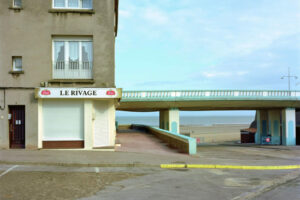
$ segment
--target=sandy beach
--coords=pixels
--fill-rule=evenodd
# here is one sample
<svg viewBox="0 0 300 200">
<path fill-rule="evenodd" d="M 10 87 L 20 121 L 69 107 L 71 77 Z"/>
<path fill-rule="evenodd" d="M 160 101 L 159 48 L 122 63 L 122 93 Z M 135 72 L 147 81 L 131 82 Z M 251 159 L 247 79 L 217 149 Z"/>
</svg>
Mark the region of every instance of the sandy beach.
<svg viewBox="0 0 300 200">
<path fill-rule="evenodd" d="M 249 124 L 218 124 L 216 125 L 207 126 L 193 125 L 181 125 L 180 128 L 180 133 L 194 138 L 198 138 L 198 143 L 216 143 L 232 141 L 239 141 L 240 139 L 240 130 L 242 129 L 249 128 Z"/>
</svg>

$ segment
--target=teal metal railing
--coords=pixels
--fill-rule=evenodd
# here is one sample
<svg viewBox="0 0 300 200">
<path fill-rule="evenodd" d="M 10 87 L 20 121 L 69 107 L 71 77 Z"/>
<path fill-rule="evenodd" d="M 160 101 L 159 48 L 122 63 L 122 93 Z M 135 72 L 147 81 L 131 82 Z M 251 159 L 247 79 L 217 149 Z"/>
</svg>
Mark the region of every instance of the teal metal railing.
<svg viewBox="0 0 300 200">
<path fill-rule="evenodd" d="M 123 91 L 122 96 L 122 100 L 143 99 L 154 99 L 187 98 L 229 98 L 227 97 L 234 98 L 260 98 L 264 99 L 273 98 L 296 98 L 300 97 L 300 91 L 291 91 L 277 90 L 279 91 L 273 90 L 176 90 L 172 91 L 171 89 L 167 91 Z"/>
</svg>

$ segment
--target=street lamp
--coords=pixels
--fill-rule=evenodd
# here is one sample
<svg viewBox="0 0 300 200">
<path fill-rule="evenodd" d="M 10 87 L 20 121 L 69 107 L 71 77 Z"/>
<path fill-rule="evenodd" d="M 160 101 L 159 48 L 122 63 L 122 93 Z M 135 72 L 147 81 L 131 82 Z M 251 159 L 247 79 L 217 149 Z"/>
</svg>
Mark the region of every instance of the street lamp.
<svg viewBox="0 0 300 200">
<path fill-rule="evenodd" d="M 297 76 L 292 76 L 290 73 L 290 68 L 288 68 L 288 75 L 286 76 L 282 76 L 281 79 L 288 78 L 288 90 L 291 91 L 291 78 L 299 79 L 298 78 Z"/>
</svg>

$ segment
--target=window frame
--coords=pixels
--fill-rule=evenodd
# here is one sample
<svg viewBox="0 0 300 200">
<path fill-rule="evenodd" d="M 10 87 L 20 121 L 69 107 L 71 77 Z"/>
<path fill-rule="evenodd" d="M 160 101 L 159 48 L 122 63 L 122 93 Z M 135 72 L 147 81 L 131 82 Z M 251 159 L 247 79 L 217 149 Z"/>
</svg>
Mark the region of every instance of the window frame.
<svg viewBox="0 0 300 200">
<path fill-rule="evenodd" d="M 82 63 L 82 42 L 91 42 L 92 44 L 92 50 L 91 55 L 92 61 L 91 59 L 92 67 L 92 72 L 93 74 L 94 62 L 94 43 L 93 38 L 94 37 L 90 36 L 82 37 L 53 37 L 52 40 L 52 66 L 51 64 L 52 78 L 54 74 L 54 72 L 53 67 L 56 61 L 55 58 L 55 42 L 64 42 L 64 62 L 67 63 L 69 62 L 69 43 L 72 42 L 79 42 L 79 58 L 78 62 L 81 63 Z M 74 79 L 73 77 L 72 79 Z"/>
<path fill-rule="evenodd" d="M 20 4 L 22 5 L 19 6 L 15 4 L 16 0 L 13 0 L 12 3 L 12 8 L 22 8 L 23 5 L 22 2 L 23 4 L 22 0 L 20 0 Z"/>
<path fill-rule="evenodd" d="M 91 8 L 83 8 L 82 5 L 82 1 L 84 0 L 76 0 L 78 1 L 78 5 L 80 6 L 76 7 L 69 7 L 68 4 L 69 0 L 64 0 L 65 2 L 65 7 L 55 7 L 55 3 L 53 2 L 56 0 L 52 0 L 52 9 L 60 9 L 75 10 L 93 10 L 93 0 L 90 1 L 92 1 L 91 4 L 92 5 Z"/>
<path fill-rule="evenodd" d="M 23 70 L 23 61 L 22 56 L 13 56 L 12 59 L 12 71 L 15 72 L 22 72 Z M 16 59 L 21 59 L 21 68 L 16 68 L 16 61 L 15 63 Z"/>
<path fill-rule="evenodd" d="M 79 42 L 79 62 L 83 61 L 82 60 L 82 46 L 81 42 L 92 42 L 92 63 L 94 59 L 93 38 L 91 37 L 81 37 L 67 38 L 59 37 L 57 38 L 53 38 L 52 41 L 52 64 L 54 64 L 55 60 L 55 42 L 64 42 L 64 61 L 67 62 L 68 62 L 69 54 L 69 42 Z M 67 46 L 66 44 L 67 42 Z"/>
</svg>

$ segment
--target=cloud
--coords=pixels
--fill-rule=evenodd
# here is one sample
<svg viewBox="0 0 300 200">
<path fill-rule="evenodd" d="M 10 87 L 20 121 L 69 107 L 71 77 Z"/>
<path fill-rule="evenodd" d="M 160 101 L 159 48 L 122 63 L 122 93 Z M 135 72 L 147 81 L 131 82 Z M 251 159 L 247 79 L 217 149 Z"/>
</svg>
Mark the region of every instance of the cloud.
<svg viewBox="0 0 300 200">
<path fill-rule="evenodd" d="M 177 80 L 173 81 L 171 80 L 167 80 L 165 81 L 149 81 L 141 82 L 135 85 L 135 87 L 150 87 L 148 86 L 153 87 L 166 87 L 166 86 L 168 87 L 174 85 L 182 84 L 185 81 Z"/>
<path fill-rule="evenodd" d="M 215 89 L 219 88 L 280 89 L 286 89 L 286 80 L 280 80 L 281 76 L 286 74 L 288 65 L 293 68 L 293 74 L 300 76 L 300 16 L 299 12 L 300 6 L 299 1 L 274 0 L 251 0 L 239 1 L 235 0 L 221 1 L 217 3 L 210 1 L 186 0 L 146 0 L 140 1 L 128 0 L 119 7 L 124 13 L 120 20 L 120 26 L 124 27 L 119 33 L 117 45 L 117 62 L 120 68 L 118 76 L 122 79 L 116 79 L 119 85 L 129 86 L 133 88 L 148 89 L 166 87 L 170 89 L 185 88 Z M 168 71 L 167 79 L 162 75 Z M 139 78 L 135 78 L 138 71 Z M 132 76 L 130 80 L 127 76 Z M 172 81 L 172 79 L 181 81 Z"/>
<path fill-rule="evenodd" d="M 207 78 L 211 78 L 224 77 L 232 76 L 232 73 L 230 72 L 218 72 L 215 71 L 211 72 L 203 72 L 202 75 Z"/>
<path fill-rule="evenodd" d="M 263 18 L 256 16 L 242 15 L 244 16 L 239 17 L 238 20 L 244 23 L 250 23 L 248 22 L 253 23 L 258 23 L 264 20 L 263 19 Z"/>
<path fill-rule="evenodd" d="M 168 23 L 169 21 L 169 19 L 166 13 L 159 9 L 155 8 L 147 8 L 144 10 L 144 14 L 143 16 L 146 20 L 155 25 L 164 25 Z"/>
<path fill-rule="evenodd" d="M 120 17 L 123 18 L 128 18 L 132 16 L 132 13 L 130 11 L 126 10 L 119 10 Z"/>
<path fill-rule="evenodd" d="M 248 74 L 250 72 L 246 71 L 239 71 L 235 73 L 239 76 L 243 76 Z"/>
<path fill-rule="evenodd" d="M 205 71 L 200 74 L 200 76 L 207 78 L 219 78 L 232 77 L 243 76 L 248 74 L 250 72 L 246 71 L 238 71 L 234 72 L 230 71 Z M 199 75 L 194 76 L 197 77 L 199 77 Z"/>
<path fill-rule="evenodd" d="M 282 11 L 278 10 L 279 3 L 275 4 L 270 7 L 269 4 L 257 6 L 251 9 L 232 11 L 234 5 L 234 1 L 229 1 L 228 5 L 213 6 L 209 12 L 205 7 L 201 7 L 201 3 L 193 7 L 195 1 L 189 1 L 190 5 L 186 4 L 182 7 L 170 8 L 163 8 L 168 1 L 163 1 L 164 3 L 154 1 L 148 4 L 140 4 L 138 9 L 140 17 L 145 20 L 147 24 L 141 20 L 139 27 L 139 31 L 150 39 L 167 36 L 169 40 L 174 40 L 181 45 L 182 50 L 187 51 L 193 51 L 200 48 L 210 53 L 220 57 L 246 55 L 263 48 L 267 48 L 275 41 L 282 37 L 297 33 L 300 33 L 298 12 L 292 12 L 288 14 L 282 15 Z M 260 10 L 265 6 L 274 11 L 274 13 Z M 172 5 L 177 5 L 185 1 L 178 1 L 179 2 Z M 160 26 L 159 30 L 156 26 Z M 159 5 L 162 7 L 157 7 Z"/>
</svg>

